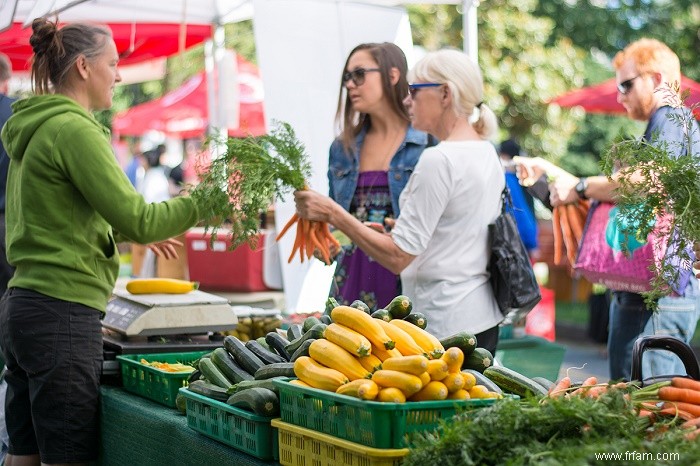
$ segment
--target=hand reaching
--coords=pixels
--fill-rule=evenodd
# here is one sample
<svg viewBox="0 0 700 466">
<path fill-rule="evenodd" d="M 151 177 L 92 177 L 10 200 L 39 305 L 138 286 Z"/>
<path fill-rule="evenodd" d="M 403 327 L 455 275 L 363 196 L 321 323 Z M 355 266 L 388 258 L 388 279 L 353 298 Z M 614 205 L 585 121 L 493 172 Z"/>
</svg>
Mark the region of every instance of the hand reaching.
<svg viewBox="0 0 700 466">
<path fill-rule="evenodd" d="M 160 242 L 152 243 L 146 246 L 157 256 L 165 258 L 166 260 L 175 259 L 179 257 L 177 253 L 176 246 L 183 246 L 183 243 L 175 239 L 171 238 Z"/>
</svg>

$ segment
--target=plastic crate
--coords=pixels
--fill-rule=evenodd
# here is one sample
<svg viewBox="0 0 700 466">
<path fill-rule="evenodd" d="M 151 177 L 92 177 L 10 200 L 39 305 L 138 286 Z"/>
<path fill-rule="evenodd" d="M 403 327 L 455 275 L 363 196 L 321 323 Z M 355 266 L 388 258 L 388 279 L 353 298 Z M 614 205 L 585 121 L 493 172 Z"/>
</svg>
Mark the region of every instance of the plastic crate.
<svg viewBox="0 0 700 466">
<path fill-rule="evenodd" d="M 288 379 L 274 379 L 273 384 L 279 388 L 281 421 L 374 448 L 393 449 L 409 447 L 411 434 L 432 431 L 438 428 L 441 420 L 452 418 L 458 411 L 492 405 L 497 399 L 452 400 L 394 403 L 379 402 L 362 400 L 326 391 L 289 384 Z"/>
<path fill-rule="evenodd" d="M 543 338 L 532 336 L 527 336 L 520 338 L 516 338 L 499 341 L 494 357 L 503 365 L 528 377 L 543 377 L 553 381 L 557 380 L 560 369 L 566 350 L 564 346 L 550 342 Z"/>
<path fill-rule="evenodd" d="M 403 458 L 410 451 L 406 448 L 400 449 L 381 449 L 373 448 L 307 429 L 283 422 L 276 418 L 271 424 L 279 430 L 279 462 L 286 466 L 399 466 Z"/>
<path fill-rule="evenodd" d="M 167 363 L 175 363 L 190 364 L 211 351 L 198 351 L 200 352 L 134 354 L 117 356 L 121 369 L 123 387 L 128 391 L 170 407 L 176 407 L 176 397 L 180 388 L 186 386 L 190 373 L 173 373 L 162 371 L 150 366 L 142 364 L 139 360 L 144 359 L 149 362 L 155 361 Z"/>
<path fill-rule="evenodd" d="M 272 418 L 260 416 L 255 414 L 198 394 L 183 388 L 179 391 L 186 398 L 186 414 L 188 426 L 196 431 L 227 445 L 261 459 L 268 460 L 278 458 L 277 435 L 276 429 L 271 426 Z"/>
</svg>

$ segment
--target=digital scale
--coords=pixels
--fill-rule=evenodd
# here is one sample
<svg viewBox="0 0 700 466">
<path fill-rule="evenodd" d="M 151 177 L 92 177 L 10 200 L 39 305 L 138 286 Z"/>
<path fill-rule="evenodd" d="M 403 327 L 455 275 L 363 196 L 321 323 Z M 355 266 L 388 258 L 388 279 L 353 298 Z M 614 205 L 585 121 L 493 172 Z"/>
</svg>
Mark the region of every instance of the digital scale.
<svg viewBox="0 0 700 466">
<path fill-rule="evenodd" d="M 169 353 L 179 353 L 212 350 L 222 346 L 223 335 L 214 333 L 234 329 L 237 323 L 236 311 L 225 298 L 197 290 L 184 294 L 154 294 L 134 295 L 123 289 L 115 289 L 112 298 L 107 305 L 105 315 L 102 321 L 103 333 L 103 376 L 119 376 L 119 366 L 116 356 L 126 354 Z"/>
</svg>

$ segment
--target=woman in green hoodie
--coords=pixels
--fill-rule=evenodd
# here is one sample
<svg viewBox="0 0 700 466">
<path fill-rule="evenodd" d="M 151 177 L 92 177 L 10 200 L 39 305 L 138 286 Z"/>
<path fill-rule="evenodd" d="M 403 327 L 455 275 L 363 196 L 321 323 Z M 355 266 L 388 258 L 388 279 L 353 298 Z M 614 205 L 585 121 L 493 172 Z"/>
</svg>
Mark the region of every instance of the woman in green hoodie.
<svg viewBox="0 0 700 466">
<path fill-rule="evenodd" d="M 10 158 L 6 208 L 8 260 L 17 269 L 0 306 L 0 346 L 8 365 L 6 415 L 10 444 L 6 465 L 85 463 L 98 459 L 98 400 L 102 355 L 101 319 L 117 278 L 119 266 L 117 242 L 126 240 L 148 245 L 160 254 L 173 256 L 171 238 L 185 231 L 199 220 L 198 208 L 190 197 L 179 197 L 165 202 L 147 204 L 132 186 L 114 158 L 107 131 L 90 112 L 111 108 L 114 87 L 121 79 L 117 67 L 119 57 L 110 29 L 88 24 L 69 24 L 59 29 L 56 23 L 36 18 L 30 40 L 34 53 L 32 79 L 36 95 L 15 103 L 13 115 L 2 130 L 2 139 Z"/>
</svg>

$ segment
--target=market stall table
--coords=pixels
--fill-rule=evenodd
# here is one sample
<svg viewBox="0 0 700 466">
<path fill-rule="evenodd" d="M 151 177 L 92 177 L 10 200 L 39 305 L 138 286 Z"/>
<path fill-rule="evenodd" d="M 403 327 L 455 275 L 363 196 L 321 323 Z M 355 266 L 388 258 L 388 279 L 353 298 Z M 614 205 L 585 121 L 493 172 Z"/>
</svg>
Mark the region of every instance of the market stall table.
<svg viewBox="0 0 700 466">
<path fill-rule="evenodd" d="M 187 426 L 186 418 L 175 410 L 129 393 L 119 387 L 101 386 L 101 445 L 100 464 L 105 466 L 114 465 L 226 465 L 247 466 L 276 465 L 280 463 L 260 460 L 200 434 Z"/>
</svg>

